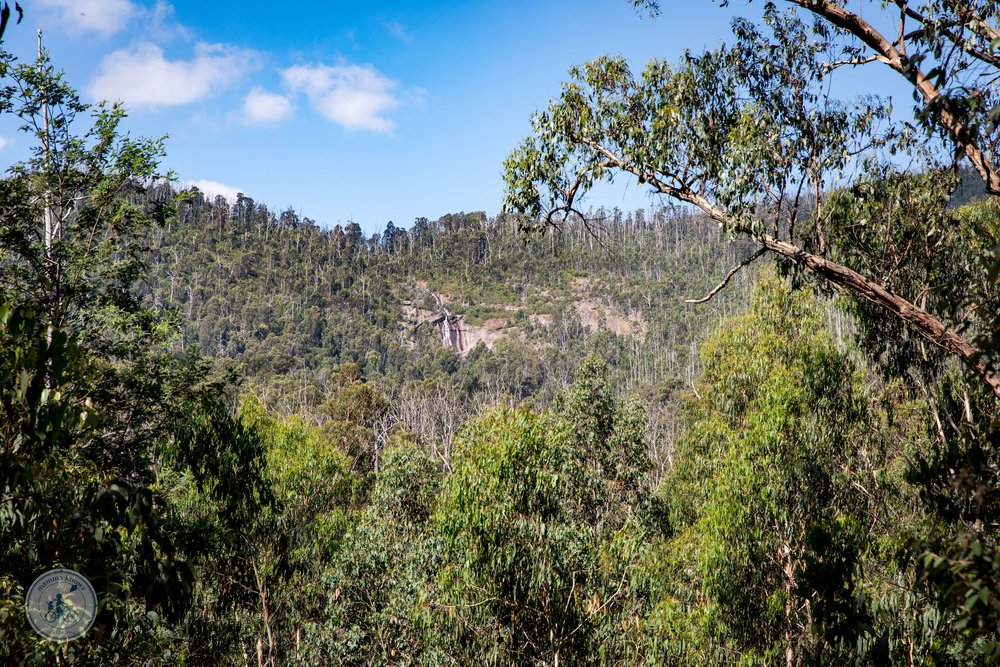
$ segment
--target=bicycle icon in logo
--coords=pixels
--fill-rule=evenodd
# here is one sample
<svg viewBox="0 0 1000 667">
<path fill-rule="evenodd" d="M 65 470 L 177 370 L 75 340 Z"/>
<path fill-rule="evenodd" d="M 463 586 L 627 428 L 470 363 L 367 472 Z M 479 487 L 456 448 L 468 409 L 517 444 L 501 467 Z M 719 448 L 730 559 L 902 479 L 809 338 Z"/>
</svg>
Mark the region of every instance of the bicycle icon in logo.
<svg viewBox="0 0 1000 667">
<path fill-rule="evenodd" d="M 47 610 L 43 617 L 45 621 L 51 625 L 63 628 L 76 624 L 80 619 L 80 614 L 65 602 L 61 593 L 58 593 L 54 599 L 48 601 L 47 606 Z M 72 586 L 71 592 L 76 590 L 76 586 Z"/>
</svg>

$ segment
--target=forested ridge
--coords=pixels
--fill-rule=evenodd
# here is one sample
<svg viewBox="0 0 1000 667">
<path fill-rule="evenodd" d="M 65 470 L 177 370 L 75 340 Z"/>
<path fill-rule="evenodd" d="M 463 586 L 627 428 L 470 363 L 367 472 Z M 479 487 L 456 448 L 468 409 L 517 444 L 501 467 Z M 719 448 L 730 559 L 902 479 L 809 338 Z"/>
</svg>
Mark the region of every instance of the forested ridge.
<svg viewBox="0 0 1000 667">
<path fill-rule="evenodd" d="M 286 374 L 351 360 L 367 371 L 406 380 L 429 374 L 431 368 L 411 368 L 407 358 L 438 352 L 441 326 L 420 323 L 447 308 L 462 319 L 460 326 L 467 334 L 452 350 L 462 359 L 475 349 L 484 321 L 495 319 L 491 331 L 510 330 L 499 337 L 564 347 L 584 339 L 583 331 L 615 331 L 624 338 L 641 338 L 664 375 L 678 375 L 675 348 L 688 346 L 689 332 L 701 328 L 735 299 L 724 297 L 700 309 L 684 302 L 685 296 L 701 296 L 745 248 L 694 222 L 691 214 L 678 211 L 645 212 L 597 211 L 590 218 L 598 233 L 592 236 L 582 222 L 536 245 L 526 242 L 511 220 L 489 219 L 482 213 L 448 215 L 436 221 L 418 218 L 408 231 L 393 225 L 365 239 L 357 223 L 326 230 L 290 211 L 277 215 L 241 195 L 232 206 L 220 198 L 210 204 L 199 193 L 180 205 L 178 218 L 150 235 L 150 291 L 155 304 L 176 310 L 182 319 L 180 346 L 196 344 L 208 355 L 241 363 L 249 374 Z M 598 321 L 609 314 L 615 322 Z M 492 347 L 495 336 L 483 341 Z"/>
<path fill-rule="evenodd" d="M 977 147 L 999 131 L 988 90 L 963 99 L 960 87 L 900 132 L 878 128 L 890 115 L 877 99 L 842 106 L 817 93 L 829 69 L 817 59 L 839 34 L 868 24 L 836 3 L 800 3 L 820 19 L 812 26 L 767 4 L 763 23 L 735 22 L 736 44 L 671 64 L 654 61 L 636 78 L 621 59 L 601 59 L 578 69 L 506 163 L 506 210 L 498 216 L 462 212 L 364 233 L 357 223 L 326 228 L 292 210 L 274 211 L 242 194 L 232 201 L 177 189 L 159 168 L 167 143 L 131 137 L 120 105 L 88 106 L 45 56 L 24 65 L 2 53 L 3 112 L 18 117 L 40 148 L 0 181 L 0 659 L 9 664 L 249 665 L 973 665 L 1000 661 L 1000 561 L 997 557 L 1000 408 L 994 388 L 1000 348 L 1000 212 L 990 155 Z M 36 634 L 25 619 L 25 594 L 37 575 L 58 566 L 86 574 L 100 598 L 94 626 L 77 640 L 57 644 Z M 954 65 L 932 46 L 966 32 L 966 57 L 995 65 L 989 7 L 963 12 L 932 6 L 953 23 L 936 24 L 887 45 L 869 38 L 887 64 L 905 39 Z M 615 170 L 631 173 L 663 198 L 645 210 L 580 209 L 578 195 Z M 933 141 L 959 146 L 972 168 L 935 154 Z M 849 41 L 846 55 L 860 62 L 862 46 Z M 888 158 L 912 156 L 910 170 Z"/>
<path fill-rule="evenodd" d="M 175 313 L 180 351 L 192 346 L 242 375 L 245 387 L 274 412 L 322 417 L 321 404 L 329 397 L 341 364 L 351 363 L 388 398 L 393 415 L 420 433 L 427 411 L 454 411 L 444 419 L 453 425 L 445 436 L 449 444 L 455 428 L 482 405 L 533 398 L 545 404 L 570 381 L 586 354 L 599 354 L 621 375 L 620 391 L 641 386 L 650 399 L 667 388 L 692 384 L 698 372 L 697 345 L 725 315 L 736 311 L 749 290 L 746 280 L 708 304 L 685 304 L 685 295 L 704 295 L 746 248 L 699 224 L 686 211 L 595 211 L 586 227 L 582 221 L 537 245 L 528 243 L 509 220 L 488 218 L 482 213 L 448 215 L 436 221 L 418 218 L 409 230 L 392 226 L 365 239 L 357 224 L 325 230 L 289 211 L 276 215 L 242 195 L 231 205 L 220 198 L 209 203 L 197 192 L 179 207 L 177 219 L 151 231 L 147 299 Z M 443 340 L 445 310 L 459 336 L 446 345 Z M 449 397 L 436 406 L 429 400 L 434 394 Z"/>
</svg>

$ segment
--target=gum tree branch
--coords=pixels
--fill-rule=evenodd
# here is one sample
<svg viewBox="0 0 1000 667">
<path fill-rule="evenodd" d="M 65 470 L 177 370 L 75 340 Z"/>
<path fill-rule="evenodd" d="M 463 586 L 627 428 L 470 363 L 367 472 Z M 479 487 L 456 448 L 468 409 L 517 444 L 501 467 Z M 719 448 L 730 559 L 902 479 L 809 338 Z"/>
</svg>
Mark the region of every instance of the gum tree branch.
<svg viewBox="0 0 1000 667">
<path fill-rule="evenodd" d="M 1000 198 L 1000 172 L 995 167 L 991 158 L 977 145 L 969 128 L 958 116 L 949 100 L 914 62 L 911 58 L 902 53 L 878 30 L 862 17 L 829 0 L 787 0 L 792 4 L 799 6 L 826 20 L 833 25 L 858 38 L 880 56 L 879 60 L 908 80 L 923 98 L 926 104 L 937 112 L 937 123 L 963 151 L 982 178 L 989 193 Z"/>
<path fill-rule="evenodd" d="M 956 357 L 987 384 L 996 396 L 1000 399 L 1000 374 L 983 360 L 977 349 L 931 314 L 899 295 L 848 267 L 807 251 L 791 243 L 764 233 L 757 233 L 745 222 L 734 217 L 701 194 L 692 190 L 688 185 L 678 182 L 672 185 L 655 173 L 628 162 L 598 142 L 585 137 L 576 137 L 575 141 L 587 146 L 607 159 L 612 166 L 641 178 L 660 193 L 695 206 L 717 223 L 753 238 L 767 250 L 782 256 L 803 267 L 833 286 L 844 289 L 877 305 L 909 324 L 922 336 Z M 677 180 L 669 175 L 664 176 L 671 180 Z"/>
<path fill-rule="evenodd" d="M 739 271 L 750 264 L 765 253 L 767 249 L 761 246 L 752 256 L 741 262 L 729 270 L 722 281 L 705 296 L 699 299 L 685 299 L 684 302 L 691 304 L 699 304 L 707 302 L 711 299 L 727 286 L 732 277 Z"/>
</svg>

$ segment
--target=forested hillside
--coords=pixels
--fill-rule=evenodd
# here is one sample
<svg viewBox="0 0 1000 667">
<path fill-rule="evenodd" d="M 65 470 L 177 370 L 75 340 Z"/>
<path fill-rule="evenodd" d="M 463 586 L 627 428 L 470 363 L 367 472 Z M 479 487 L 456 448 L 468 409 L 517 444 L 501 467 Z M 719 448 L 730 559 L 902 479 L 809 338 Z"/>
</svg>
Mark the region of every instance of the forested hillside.
<svg viewBox="0 0 1000 667">
<path fill-rule="evenodd" d="M 448 215 L 436 222 L 418 218 L 409 230 L 389 225 L 384 233 L 365 238 L 356 224 L 326 230 L 290 211 L 277 215 L 242 195 L 231 205 L 221 198 L 209 203 L 196 191 L 178 206 L 177 217 L 150 232 L 149 301 L 175 313 L 179 350 L 195 348 L 241 374 L 244 388 L 272 411 L 326 421 L 321 407 L 334 391 L 342 364 L 349 363 L 388 399 L 377 447 L 383 446 L 392 424 L 397 422 L 432 441 L 444 439 L 446 452 L 459 425 L 484 407 L 531 399 L 541 406 L 571 383 L 578 366 L 589 353 L 603 357 L 617 377 L 617 391 L 640 390 L 652 413 L 659 415 L 665 402 L 676 401 L 678 388 L 692 386 L 700 368 L 696 347 L 725 316 L 744 309 L 750 273 L 739 276 L 728 291 L 701 305 L 684 301 L 704 296 L 730 267 L 746 257 L 746 244 L 732 243 L 682 210 L 599 211 L 536 243 L 525 237 L 510 220 L 488 218 L 482 213 Z M 670 448 L 676 424 L 663 424 L 657 448 Z M 151 197 L 168 197 L 173 193 L 163 189 Z"/>
<path fill-rule="evenodd" d="M 277 214 L 241 195 L 231 207 L 221 198 L 209 203 L 195 192 L 173 220 L 152 232 L 149 266 L 154 304 L 179 311 L 182 348 L 196 344 L 207 355 L 236 362 L 251 378 L 307 373 L 314 378 L 345 360 L 357 363 L 367 375 L 380 374 L 398 381 L 425 378 L 441 371 L 449 373 L 482 342 L 490 349 L 498 342 L 522 343 L 539 354 L 548 380 L 566 379 L 574 367 L 558 354 L 595 349 L 619 359 L 631 377 L 657 381 L 689 375 L 690 345 L 736 303 L 745 300 L 745 286 L 700 307 L 684 303 L 685 297 L 702 297 L 745 250 L 680 210 L 645 212 L 597 211 L 588 217 L 592 235 L 581 220 L 536 244 L 519 233 L 513 220 L 489 219 L 482 213 L 448 215 L 434 222 L 420 217 L 408 230 L 389 224 L 384 233 L 365 238 L 357 224 L 325 230 L 291 211 Z M 442 354 L 442 317 L 446 308 L 463 336 L 449 346 L 454 355 Z"/>
</svg>

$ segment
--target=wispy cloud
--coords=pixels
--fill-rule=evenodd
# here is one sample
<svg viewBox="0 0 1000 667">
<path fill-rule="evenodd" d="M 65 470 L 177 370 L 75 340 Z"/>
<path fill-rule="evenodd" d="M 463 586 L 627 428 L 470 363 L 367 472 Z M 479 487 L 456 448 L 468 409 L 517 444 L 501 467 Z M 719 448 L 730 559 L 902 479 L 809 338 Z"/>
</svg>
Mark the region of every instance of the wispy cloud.
<svg viewBox="0 0 1000 667">
<path fill-rule="evenodd" d="M 200 43 L 195 46 L 194 56 L 187 60 L 167 60 L 162 48 L 149 42 L 143 42 L 132 48 L 117 50 L 105 56 L 99 67 L 99 71 L 86 90 L 95 99 L 120 100 L 132 108 L 176 106 L 190 103 L 209 97 L 239 79 L 250 70 L 256 68 L 259 58 L 254 51 L 225 45 Z"/>
<path fill-rule="evenodd" d="M 259 87 L 255 87 L 244 98 L 243 108 L 245 120 L 252 124 L 266 124 L 279 122 L 292 116 L 293 110 L 291 101 L 285 96 L 267 91 Z"/>
<path fill-rule="evenodd" d="M 72 33 L 80 33 L 95 32 L 104 37 L 117 33 L 125 27 L 131 19 L 139 13 L 139 8 L 128 0 L 39 0 L 38 5 L 57 11 L 59 21 L 66 30 Z"/>
<path fill-rule="evenodd" d="M 6 137 L 0 136 L 0 151 L 4 150 L 6 147 L 10 145 L 11 141 L 10 139 Z"/>
<path fill-rule="evenodd" d="M 292 91 L 305 93 L 313 109 L 328 119 L 350 130 L 367 130 L 378 133 L 388 133 L 394 129 L 395 123 L 386 115 L 402 105 L 394 93 L 398 83 L 378 72 L 373 66 L 343 65 L 334 66 L 320 65 L 291 66 L 283 71 L 284 80 Z"/>
<path fill-rule="evenodd" d="M 412 36 L 407 30 L 403 24 L 397 21 L 384 21 L 382 25 L 390 35 L 405 43 L 410 43 L 412 40 Z"/>
<path fill-rule="evenodd" d="M 244 189 L 231 186 L 211 180 L 190 180 L 183 183 L 184 188 L 196 187 L 204 194 L 207 199 L 214 199 L 218 194 L 222 196 L 231 203 L 235 202 L 238 194 L 245 191 Z"/>
<path fill-rule="evenodd" d="M 152 11 L 148 13 L 149 29 L 150 33 L 155 40 L 162 43 L 170 42 L 176 39 L 190 39 L 194 36 L 190 29 L 175 20 L 175 11 L 173 6 L 163 0 L 158 0 Z"/>
</svg>

